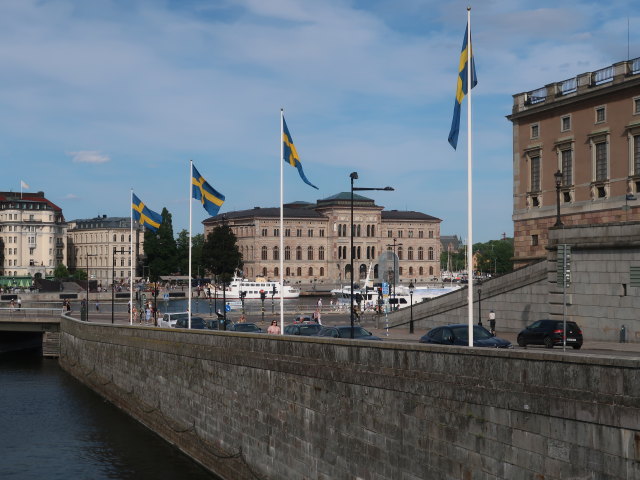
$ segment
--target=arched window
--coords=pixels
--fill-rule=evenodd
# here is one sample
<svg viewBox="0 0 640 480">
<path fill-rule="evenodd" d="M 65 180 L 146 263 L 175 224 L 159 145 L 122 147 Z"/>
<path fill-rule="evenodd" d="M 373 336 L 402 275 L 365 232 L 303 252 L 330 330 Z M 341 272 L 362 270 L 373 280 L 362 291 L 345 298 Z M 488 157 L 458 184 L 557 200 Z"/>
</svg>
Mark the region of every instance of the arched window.
<svg viewBox="0 0 640 480">
<path fill-rule="evenodd" d="M 413 267 L 409 267 L 409 275 L 412 276 L 413 276 Z"/>
<path fill-rule="evenodd" d="M 367 226 L 366 236 L 369 237 L 371 232 L 371 228 L 370 227 L 372 226 L 368 225 Z"/>
<path fill-rule="evenodd" d="M 296 246 L 296 260 L 302 260 L 302 247 L 298 246 L 297 248 Z"/>
<path fill-rule="evenodd" d="M 267 260 L 268 258 L 268 250 L 266 246 L 263 246 L 261 250 L 261 259 L 263 260 Z"/>
<path fill-rule="evenodd" d="M 368 246 L 367 249 L 366 254 L 366 258 L 369 259 L 370 259 L 371 247 Z"/>
<path fill-rule="evenodd" d="M 324 267 L 320 267 L 320 269 L 319 276 L 323 277 L 324 275 Z"/>
<path fill-rule="evenodd" d="M 429 247 L 428 252 L 428 260 L 434 260 L 434 251 L 433 247 Z"/>
<path fill-rule="evenodd" d="M 286 267 L 285 274 L 287 276 L 291 276 L 291 272 L 290 267 Z"/>
<path fill-rule="evenodd" d="M 325 250 L 323 246 L 320 246 L 318 252 L 318 259 L 320 260 L 324 260 L 325 258 Z"/>
<path fill-rule="evenodd" d="M 375 237 L 375 225 L 371 225 L 371 237 Z"/>
<path fill-rule="evenodd" d="M 263 267 L 262 272 L 262 276 L 267 277 L 267 268 L 265 267 Z"/>
<path fill-rule="evenodd" d="M 379 267 L 377 263 L 374 267 L 374 278 L 379 278 Z"/>
<path fill-rule="evenodd" d="M 302 276 L 302 269 L 303 268 L 299 267 L 297 269 L 297 276 L 300 277 Z"/>
<path fill-rule="evenodd" d="M 413 247 L 408 247 L 407 255 L 407 259 L 409 260 L 413 260 L 413 254 L 414 252 Z"/>
<path fill-rule="evenodd" d="M 308 275 L 309 277 L 313 277 L 313 268 L 311 267 L 309 267 L 308 271 Z"/>
<path fill-rule="evenodd" d="M 124 242 L 124 234 L 122 234 L 121 237 L 121 242 Z"/>
<path fill-rule="evenodd" d="M 279 276 L 279 269 L 278 267 L 274 267 L 274 276 L 277 277 Z"/>
<path fill-rule="evenodd" d="M 365 264 L 361 264 L 359 268 L 359 271 L 360 279 L 365 279 L 367 274 L 367 268 Z"/>
<path fill-rule="evenodd" d="M 273 246 L 273 260 L 279 260 L 279 247 L 275 246 L 274 248 Z"/>
<path fill-rule="evenodd" d="M 361 225 L 357 225 L 357 237 L 360 237 L 361 235 Z"/>
<path fill-rule="evenodd" d="M 402 247 L 398 247 L 397 251 L 398 259 L 399 260 L 403 260 L 403 249 Z"/>
<path fill-rule="evenodd" d="M 433 276 L 434 272 L 434 270 L 432 266 L 430 267 L 429 268 L 429 275 Z"/>
<path fill-rule="evenodd" d="M 361 259 L 361 248 L 359 245 L 357 248 L 357 257 L 355 258 L 360 259 Z"/>
<path fill-rule="evenodd" d="M 423 247 L 419 247 L 418 250 L 418 260 L 424 260 L 424 251 Z"/>
<path fill-rule="evenodd" d="M 312 246 L 309 246 L 307 250 L 307 260 L 313 260 L 314 258 L 314 250 Z"/>
<path fill-rule="evenodd" d="M 116 242 L 117 240 L 117 236 L 115 233 L 113 236 L 113 242 Z"/>
<path fill-rule="evenodd" d="M 402 276 L 403 274 L 403 267 L 399 267 L 398 272 L 399 270 L 399 276 Z"/>
<path fill-rule="evenodd" d="M 375 246 L 372 246 L 371 249 L 371 259 L 375 259 Z"/>
<path fill-rule="evenodd" d="M 286 248 L 285 246 L 285 260 L 291 260 L 291 249 L 288 245 Z M 289 275 L 289 273 L 286 274 Z M 287 270 L 289 270 L 288 268 Z"/>
<path fill-rule="evenodd" d="M 340 224 L 338 224 L 338 237 L 342 237 L 342 225 Z"/>
<path fill-rule="evenodd" d="M 343 229 L 342 227 L 343 232 L 343 236 L 347 236 L 346 224 L 344 224 L 342 225 Z"/>
<path fill-rule="evenodd" d="M 419 275 L 422 276 L 424 275 L 424 269 L 423 267 L 419 267 Z"/>
</svg>

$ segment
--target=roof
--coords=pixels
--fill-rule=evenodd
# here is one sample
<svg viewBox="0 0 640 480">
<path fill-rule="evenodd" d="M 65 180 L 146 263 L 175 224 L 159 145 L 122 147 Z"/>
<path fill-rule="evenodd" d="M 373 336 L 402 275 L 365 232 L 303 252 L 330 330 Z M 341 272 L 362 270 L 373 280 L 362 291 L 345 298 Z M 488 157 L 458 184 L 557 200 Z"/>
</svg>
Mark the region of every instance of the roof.
<svg viewBox="0 0 640 480">
<path fill-rule="evenodd" d="M 254 207 L 253 209 L 234 211 L 216 215 L 207 219 L 202 222 L 203 224 L 214 223 L 226 220 L 232 220 L 250 218 L 280 218 L 280 208 L 276 207 L 260 208 L 262 207 Z M 283 216 L 286 218 L 311 218 L 326 219 L 326 217 L 312 209 L 284 207 L 283 210 Z"/>
<path fill-rule="evenodd" d="M 16 192 L 0 192 L 0 201 L 33 202 L 45 203 L 49 206 L 55 211 L 62 212 L 62 209 L 52 202 L 45 198 L 44 192 L 40 191 L 38 192 L 24 192 L 20 193 Z"/>
<path fill-rule="evenodd" d="M 317 201 L 323 201 L 342 200 L 351 201 L 351 192 L 341 192 Z M 354 200 L 365 201 L 369 201 L 373 202 L 374 200 L 370 198 L 354 193 L 353 196 Z"/>
<path fill-rule="evenodd" d="M 109 228 L 130 228 L 131 221 L 130 217 L 108 217 L 104 215 L 88 219 L 75 219 L 68 223 L 75 223 L 77 229 Z"/>
<path fill-rule="evenodd" d="M 387 211 L 383 210 L 381 213 L 382 220 L 411 220 L 430 221 L 441 222 L 442 220 L 438 218 L 421 212 L 413 211 L 405 211 L 393 210 Z"/>
</svg>

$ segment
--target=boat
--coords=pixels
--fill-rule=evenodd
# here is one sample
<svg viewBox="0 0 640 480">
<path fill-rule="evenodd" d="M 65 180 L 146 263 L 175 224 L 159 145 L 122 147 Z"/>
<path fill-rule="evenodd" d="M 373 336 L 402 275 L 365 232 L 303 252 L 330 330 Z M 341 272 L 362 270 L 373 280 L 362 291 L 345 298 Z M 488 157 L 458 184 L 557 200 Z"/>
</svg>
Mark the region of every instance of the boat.
<svg viewBox="0 0 640 480">
<path fill-rule="evenodd" d="M 226 285 L 224 294 L 227 299 L 241 299 L 240 292 L 245 292 L 245 300 L 261 299 L 261 292 L 265 292 L 266 298 L 270 299 L 273 295 L 273 299 L 280 299 L 282 295 L 286 299 L 294 299 L 300 297 L 300 290 L 295 287 L 287 285 L 281 287 L 279 282 L 269 280 L 261 278 L 257 278 L 253 281 L 241 277 L 235 274 L 230 284 Z M 218 298 L 223 298 L 223 293 L 220 288 L 216 291 L 212 287 L 211 292 L 216 294 Z"/>
</svg>

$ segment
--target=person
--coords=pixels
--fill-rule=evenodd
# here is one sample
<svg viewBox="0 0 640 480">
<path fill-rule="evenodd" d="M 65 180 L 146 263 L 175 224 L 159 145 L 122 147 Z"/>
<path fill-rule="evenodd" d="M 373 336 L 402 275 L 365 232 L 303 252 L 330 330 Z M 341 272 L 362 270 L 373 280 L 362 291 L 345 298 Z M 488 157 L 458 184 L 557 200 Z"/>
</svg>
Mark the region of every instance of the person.
<svg viewBox="0 0 640 480">
<path fill-rule="evenodd" d="M 21 299 L 19 297 L 17 300 L 17 310 L 19 311 L 21 309 L 22 303 Z"/>
<path fill-rule="evenodd" d="M 15 310 L 15 300 L 13 299 L 11 299 L 10 304 L 10 308 L 12 312 Z"/>
<path fill-rule="evenodd" d="M 246 318 L 244 313 L 242 314 L 241 315 L 239 319 L 239 323 L 246 323 Z"/>
<path fill-rule="evenodd" d="M 100 309 L 99 301 L 96 301 L 95 308 L 96 306 L 96 311 L 98 311 L 99 313 Z"/>
<path fill-rule="evenodd" d="M 277 324 L 277 322 L 276 320 L 272 320 L 271 324 L 268 328 L 267 333 L 270 334 L 278 334 L 280 333 L 280 329 Z"/>
<path fill-rule="evenodd" d="M 132 318 L 134 321 L 137 317 L 137 309 L 135 305 L 134 304 L 131 314 L 132 312 Z"/>
<path fill-rule="evenodd" d="M 152 315 L 151 308 L 147 306 L 145 314 L 146 312 L 145 324 L 147 324 L 150 322 L 151 318 L 151 313 Z"/>
<path fill-rule="evenodd" d="M 496 332 L 495 327 L 496 326 L 495 313 L 493 309 L 491 309 L 489 315 L 489 321 L 490 331 L 493 336 L 495 336 Z"/>
<path fill-rule="evenodd" d="M 320 297 L 317 302 L 317 307 L 319 311 L 322 309 L 322 300 Z"/>
</svg>

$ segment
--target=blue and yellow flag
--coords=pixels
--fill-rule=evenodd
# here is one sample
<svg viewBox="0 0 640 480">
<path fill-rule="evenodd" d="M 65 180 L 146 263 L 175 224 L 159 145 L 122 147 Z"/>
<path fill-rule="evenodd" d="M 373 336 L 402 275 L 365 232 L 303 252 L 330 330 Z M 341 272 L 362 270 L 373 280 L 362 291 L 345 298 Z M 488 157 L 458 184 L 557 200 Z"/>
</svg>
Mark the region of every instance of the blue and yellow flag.
<svg viewBox="0 0 640 480">
<path fill-rule="evenodd" d="M 221 205 L 225 202 L 225 196 L 217 191 L 201 176 L 196 167 L 192 165 L 192 197 L 195 199 L 200 200 L 203 206 L 208 213 L 213 216 L 217 215 Z"/>
<path fill-rule="evenodd" d="M 303 181 L 314 188 L 319 189 L 309 181 L 305 175 L 296 149 L 291 136 L 287 127 L 286 122 L 283 115 L 282 119 L 283 125 L 283 135 L 282 139 L 283 143 L 283 161 L 288 164 L 289 164 L 297 169 L 300 176 Z"/>
<path fill-rule="evenodd" d="M 456 150 L 459 132 L 461 104 L 467 92 L 467 62 L 468 58 L 467 51 L 467 33 L 468 25 L 466 26 L 459 64 L 459 74 L 457 80 L 456 99 L 455 99 L 453 116 L 451 128 L 449 135 L 448 140 L 452 147 Z M 471 88 L 475 87 L 477 82 L 473 52 L 470 48 L 471 66 Z"/>
<path fill-rule="evenodd" d="M 132 211 L 134 220 L 138 221 L 140 225 L 143 225 L 155 232 L 159 227 L 162 222 L 162 216 L 159 214 L 149 209 L 136 195 L 132 193 Z"/>
</svg>

